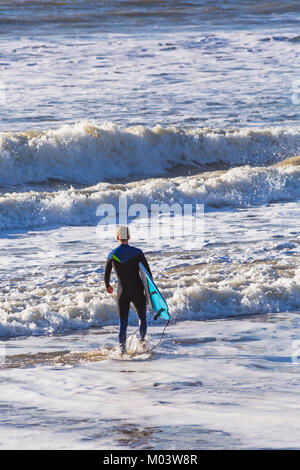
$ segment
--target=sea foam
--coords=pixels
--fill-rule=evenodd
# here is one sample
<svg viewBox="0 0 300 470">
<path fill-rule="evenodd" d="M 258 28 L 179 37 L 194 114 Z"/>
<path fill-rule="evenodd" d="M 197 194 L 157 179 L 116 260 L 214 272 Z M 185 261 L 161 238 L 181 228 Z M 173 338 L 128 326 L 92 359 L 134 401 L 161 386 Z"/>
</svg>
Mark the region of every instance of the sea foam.
<svg viewBox="0 0 300 470">
<path fill-rule="evenodd" d="M 231 206 L 238 207 L 245 207 L 280 201 L 293 201 L 300 198 L 300 166 L 296 165 L 293 158 L 289 163 L 280 165 L 265 167 L 252 167 L 248 165 L 234 168 L 224 171 L 207 172 L 187 177 L 165 178 L 155 178 L 123 184 L 101 183 L 87 188 L 37 192 L 33 191 L 7 193 L 0 195 L 0 229 L 7 229 L 36 227 L 54 225 L 95 225 L 101 220 L 97 215 L 97 208 L 102 204 L 112 204 L 118 213 L 120 196 L 127 197 L 128 206 L 138 203 L 145 204 L 150 215 L 152 204 L 204 204 L 206 208 Z"/>
<path fill-rule="evenodd" d="M 94 184 L 109 178 L 148 177 L 168 174 L 177 167 L 193 167 L 200 170 L 210 165 L 214 168 L 224 165 L 231 167 L 242 165 L 260 165 L 277 162 L 300 153 L 300 132 L 298 128 L 274 128 L 258 129 L 214 130 L 207 128 L 186 129 L 173 127 L 165 128 L 159 125 L 152 128 L 140 126 L 120 128 L 111 123 L 96 125 L 90 122 L 81 122 L 74 125 L 65 125 L 55 130 L 39 131 L 30 131 L 18 133 L 0 133 L 0 185 L 6 185 L 55 180 L 86 184 Z"/>
</svg>

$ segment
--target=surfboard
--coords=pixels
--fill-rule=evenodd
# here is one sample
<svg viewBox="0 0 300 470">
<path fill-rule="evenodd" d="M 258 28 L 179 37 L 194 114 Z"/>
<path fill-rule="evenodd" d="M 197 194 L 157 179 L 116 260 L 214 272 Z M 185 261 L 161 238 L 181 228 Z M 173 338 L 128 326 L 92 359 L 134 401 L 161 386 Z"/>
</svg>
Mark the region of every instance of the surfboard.
<svg viewBox="0 0 300 470">
<path fill-rule="evenodd" d="M 154 282 L 152 278 L 147 270 L 141 262 L 139 262 L 139 271 L 141 279 L 143 283 L 146 298 L 147 302 L 151 306 L 154 316 L 155 321 L 159 317 L 165 320 L 170 320 L 170 317 L 167 304 L 165 300 L 157 287 Z"/>
</svg>

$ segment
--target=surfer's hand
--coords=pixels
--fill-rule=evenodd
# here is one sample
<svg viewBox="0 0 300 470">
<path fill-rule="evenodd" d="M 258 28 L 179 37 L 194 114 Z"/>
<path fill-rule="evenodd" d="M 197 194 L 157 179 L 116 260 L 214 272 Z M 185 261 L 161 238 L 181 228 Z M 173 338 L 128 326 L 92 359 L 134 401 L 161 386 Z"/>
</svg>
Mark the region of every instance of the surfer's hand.
<svg viewBox="0 0 300 470">
<path fill-rule="evenodd" d="M 110 286 L 106 288 L 106 291 L 110 294 L 114 293 L 113 292 L 113 288 L 114 287 Z"/>
</svg>

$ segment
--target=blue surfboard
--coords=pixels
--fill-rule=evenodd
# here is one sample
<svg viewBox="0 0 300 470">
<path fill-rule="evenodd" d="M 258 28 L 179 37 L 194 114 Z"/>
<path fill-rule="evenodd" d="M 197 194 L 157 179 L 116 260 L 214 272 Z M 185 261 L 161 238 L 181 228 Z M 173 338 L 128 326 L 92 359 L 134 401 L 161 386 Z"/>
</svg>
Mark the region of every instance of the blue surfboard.
<svg viewBox="0 0 300 470">
<path fill-rule="evenodd" d="M 167 304 L 165 300 L 147 270 L 140 261 L 139 266 L 140 277 L 143 283 L 147 302 L 148 302 L 151 307 L 154 314 L 154 319 L 161 318 L 164 320 L 170 320 L 170 317 Z"/>
</svg>

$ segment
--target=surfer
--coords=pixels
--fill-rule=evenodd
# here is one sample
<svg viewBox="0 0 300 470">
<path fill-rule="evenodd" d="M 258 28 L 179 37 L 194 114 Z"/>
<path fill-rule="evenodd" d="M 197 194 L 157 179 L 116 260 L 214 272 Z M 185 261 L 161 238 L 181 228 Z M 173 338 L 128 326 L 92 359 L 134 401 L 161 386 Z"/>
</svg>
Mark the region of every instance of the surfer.
<svg viewBox="0 0 300 470">
<path fill-rule="evenodd" d="M 146 309 L 146 300 L 144 292 L 144 288 L 139 273 L 139 261 L 143 264 L 151 276 L 151 271 L 142 250 L 129 245 L 130 234 L 128 226 L 120 226 L 117 230 L 117 239 L 121 244 L 109 253 L 106 263 L 104 277 L 106 290 L 109 294 L 113 294 L 113 288 L 110 284 L 111 271 L 113 266 L 118 278 L 117 303 L 120 322 L 119 329 L 119 340 L 121 351 L 124 354 L 126 345 L 126 336 L 130 303 L 132 302 L 137 312 L 139 319 L 139 327 L 141 342 L 143 342 L 147 332 Z"/>
</svg>

